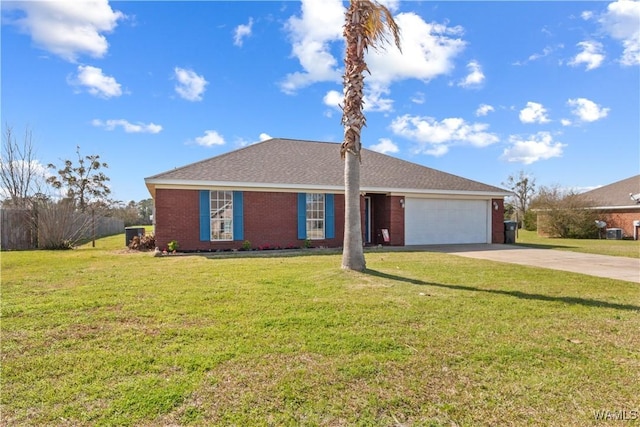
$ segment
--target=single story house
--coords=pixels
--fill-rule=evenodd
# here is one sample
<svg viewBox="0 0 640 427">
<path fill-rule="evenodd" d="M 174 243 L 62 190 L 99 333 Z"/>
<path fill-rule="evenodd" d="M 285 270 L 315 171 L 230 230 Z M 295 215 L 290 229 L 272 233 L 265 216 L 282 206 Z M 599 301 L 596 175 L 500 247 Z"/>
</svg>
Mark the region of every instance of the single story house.
<svg viewBox="0 0 640 427">
<path fill-rule="evenodd" d="M 638 238 L 640 223 L 640 174 L 595 189 L 581 194 L 582 198 L 588 203 L 591 209 L 597 210 L 600 214 L 600 220 L 606 222 L 606 229 L 622 229 L 622 237 L 629 237 Z"/>
<path fill-rule="evenodd" d="M 145 183 L 155 203 L 154 223 L 157 247 L 164 249 L 171 240 L 177 240 L 181 251 L 207 251 L 237 249 L 249 244 L 252 248 L 267 247 L 341 247 L 343 243 L 344 223 L 344 164 L 339 155 L 339 144 L 333 143 L 275 138 L 146 178 Z M 368 245 L 391 245 L 396 246 L 437 244 L 504 243 L 504 197 L 510 194 L 506 190 L 363 149 L 361 171 L 361 194 L 363 241 Z"/>
</svg>

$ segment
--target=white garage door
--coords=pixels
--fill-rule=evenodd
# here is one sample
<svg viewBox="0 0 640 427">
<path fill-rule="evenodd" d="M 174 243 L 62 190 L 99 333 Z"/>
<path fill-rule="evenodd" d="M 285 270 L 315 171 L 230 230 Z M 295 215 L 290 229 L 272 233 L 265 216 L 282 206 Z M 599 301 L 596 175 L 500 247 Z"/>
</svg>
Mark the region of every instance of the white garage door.
<svg viewBox="0 0 640 427">
<path fill-rule="evenodd" d="M 443 244 L 486 243 L 490 242 L 488 230 L 488 200 L 413 199 L 408 197 L 405 201 L 405 245 Z"/>
</svg>

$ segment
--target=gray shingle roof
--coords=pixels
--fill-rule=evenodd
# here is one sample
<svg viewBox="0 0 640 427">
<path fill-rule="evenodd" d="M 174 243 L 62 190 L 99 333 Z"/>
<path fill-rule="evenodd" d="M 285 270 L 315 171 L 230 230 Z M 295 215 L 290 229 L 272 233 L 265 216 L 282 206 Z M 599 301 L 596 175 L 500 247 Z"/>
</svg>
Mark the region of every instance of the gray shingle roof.
<svg viewBox="0 0 640 427">
<path fill-rule="evenodd" d="M 252 184 L 271 184 L 275 187 L 306 186 L 344 187 L 343 169 L 344 165 L 340 158 L 339 144 L 333 143 L 275 138 L 152 176 L 145 179 L 147 186 L 162 183 L 227 183 L 248 186 Z M 381 189 L 401 191 L 406 189 L 463 192 L 496 193 L 507 194 L 506 190 L 464 178 L 365 149 L 363 149 L 361 171 L 361 186 L 362 190 Z"/>
<path fill-rule="evenodd" d="M 636 206 L 640 209 L 640 204 L 630 198 L 630 193 L 635 195 L 640 193 L 640 175 L 636 175 L 595 189 L 581 194 L 583 198 L 589 201 L 592 206 L 597 207 L 609 207 L 632 206 Z"/>
</svg>

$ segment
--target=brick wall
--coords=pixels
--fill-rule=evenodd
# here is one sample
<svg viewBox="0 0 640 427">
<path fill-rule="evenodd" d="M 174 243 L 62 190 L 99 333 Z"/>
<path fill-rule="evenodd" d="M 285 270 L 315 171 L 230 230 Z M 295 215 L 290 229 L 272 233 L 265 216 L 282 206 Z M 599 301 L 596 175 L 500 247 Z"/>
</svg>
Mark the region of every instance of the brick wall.
<svg viewBox="0 0 640 427">
<path fill-rule="evenodd" d="M 389 217 L 390 225 L 389 223 L 390 237 L 390 245 L 395 246 L 404 246 L 405 242 L 405 218 L 404 197 L 397 196 L 387 197 L 389 206 Z"/>
<path fill-rule="evenodd" d="M 155 228 L 156 246 L 163 250 L 167 247 L 167 243 L 174 239 L 178 241 L 181 249 L 188 249 L 198 245 L 199 237 L 199 204 L 198 191 L 191 191 L 167 189 L 157 189 L 155 200 Z"/>
<path fill-rule="evenodd" d="M 492 217 L 491 226 L 491 237 L 492 235 L 491 243 L 504 243 L 504 199 L 491 199 L 491 206 Z M 496 203 L 498 208 L 497 210 L 495 209 Z"/>
<path fill-rule="evenodd" d="M 255 192 L 247 191 L 243 193 L 244 217 L 244 235 L 242 241 L 224 242 L 199 241 L 199 190 L 189 190 L 157 189 L 155 199 L 156 245 L 163 250 L 171 240 L 177 240 L 182 251 L 204 251 L 242 248 L 243 241 L 249 241 L 252 248 L 265 247 L 303 247 L 304 241 L 297 239 L 297 193 L 263 192 Z M 402 247 L 405 243 L 405 212 L 401 196 L 389 196 L 381 194 L 372 194 L 372 244 L 383 244 L 380 228 L 389 229 L 390 239 L 389 245 Z M 338 194 L 334 196 L 335 216 L 335 239 L 315 240 L 311 242 L 313 247 L 341 247 L 343 243 L 344 227 L 344 196 Z M 492 199 L 492 243 L 504 243 L 504 204 L 502 199 Z M 364 225 L 364 203 L 362 203 L 362 219 Z M 493 209 L 493 202 L 498 203 L 498 210 Z"/>
<path fill-rule="evenodd" d="M 156 245 L 163 250 L 171 240 L 177 240 L 182 251 L 204 251 L 241 248 L 245 240 L 250 242 L 252 248 L 265 247 L 303 247 L 304 241 L 297 238 L 297 193 L 255 192 L 247 191 L 243 193 L 244 222 L 244 236 L 242 241 L 209 242 L 199 240 L 199 190 L 185 190 L 157 189 L 155 201 L 156 210 L 155 223 Z M 312 246 L 340 247 L 343 242 L 344 195 L 334 195 L 335 215 L 335 239 L 311 240 Z"/>
<path fill-rule="evenodd" d="M 634 238 L 634 227 L 633 222 L 636 220 L 640 220 L 640 209 L 631 209 L 627 210 L 603 211 L 599 219 L 606 221 L 606 228 L 622 228 L 625 238 Z M 640 233 L 639 229 L 636 233 Z"/>
</svg>

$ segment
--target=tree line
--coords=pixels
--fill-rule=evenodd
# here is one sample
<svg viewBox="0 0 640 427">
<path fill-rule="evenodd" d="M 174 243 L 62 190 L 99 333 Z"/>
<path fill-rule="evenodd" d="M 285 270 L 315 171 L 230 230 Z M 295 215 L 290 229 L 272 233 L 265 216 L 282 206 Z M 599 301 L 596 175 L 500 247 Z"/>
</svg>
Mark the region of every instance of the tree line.
<svg viewBox="0 0 640 427">
<path fill-rule="evenodd" d="M 538 231 L 551 237 L 572 238 L 593 238 L 600 237 L 596 222 L 599 218 L 598 212 L 588 208 L 593 205 L 591 201 L 574 189 L 563 188 L 559 184 L 537 188 L 535 177 L 522 171 L 516 174 L 510 175 L 502 185 L 512 192 L 512 196 L 505 202 L 505 219 L 518 221 L 518 227 L 531 231 Z"/>
<path fill-rule="evenodd" d="M 109 166 L 98 154 L 83 155 L 77 145 L 74 159 L 64 159 L 60 165 L 49 163 L 45 166 L 37 159 L 31 130 L 27 127 L 21 136 L 16 135 L 12 127 L 5 124 L 2 143 L 2 159 L 0 163 L 0 202 L 4 210 L 20 210 L 28 213 L 20 226 L 35 229 L 31 234 L 40 238 L 40 248 L 43 240 L 49 242 L 45 246 L 63 248 L 72 247 L 79 242 L 74 236 L 85 236 L 87 227 L 95 227 L 95 217 L 121 219 L 123 226 L 152 224 L 153 200 L 149 199 L 125 203 L 111 198 L 111 191 L 108 185 L 110 179 L 106 173 Z M 63 225 L 69 218 L 75 219 L 72 224 Z M 47 236 L 43 236 L 44 230 L 49 230 Z"/>
</svg>

